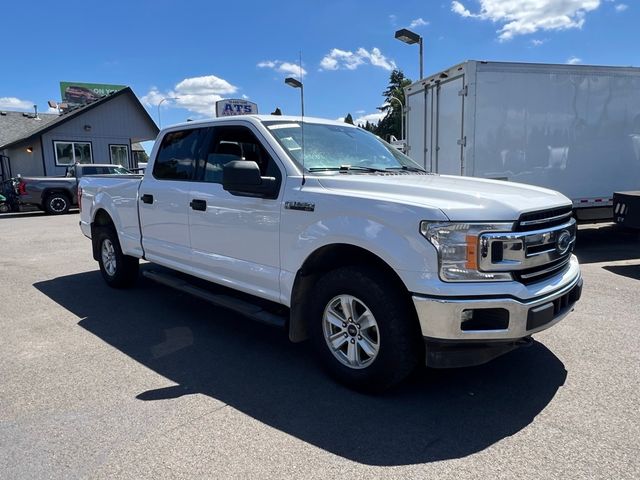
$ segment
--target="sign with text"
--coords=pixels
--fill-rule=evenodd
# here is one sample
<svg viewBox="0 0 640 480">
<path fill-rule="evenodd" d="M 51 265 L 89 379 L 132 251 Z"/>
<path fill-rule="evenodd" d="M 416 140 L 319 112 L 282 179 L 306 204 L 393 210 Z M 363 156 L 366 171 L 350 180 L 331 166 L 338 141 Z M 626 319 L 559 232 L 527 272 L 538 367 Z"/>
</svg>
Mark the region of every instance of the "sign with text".
<svg viewBox="0 0 640 480">
<path fill-rule="evenodd" d="M 73 82 L 60 82 L 60 89 L 62 102 L 72 105 L 83 105 L 94 101 L 102 97 L 127 87 L 123 85 L 100 84 Z"/>
<path fill-rule="evenodd" d="M 243 99 L 224 99 L 216 102 L 216 116 L 219 117 L 241 115 L 257 114 L 258 112 L 257 104 Z"/>
</svg>

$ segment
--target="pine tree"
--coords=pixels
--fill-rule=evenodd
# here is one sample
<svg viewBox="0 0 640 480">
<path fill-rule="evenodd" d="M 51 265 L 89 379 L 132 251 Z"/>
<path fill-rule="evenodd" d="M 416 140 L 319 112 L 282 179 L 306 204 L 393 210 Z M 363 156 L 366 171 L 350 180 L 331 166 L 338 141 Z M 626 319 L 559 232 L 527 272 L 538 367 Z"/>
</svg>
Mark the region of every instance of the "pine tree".
<svg viewBox="0 0 640 480">
<path fill-rule="evenodd" d="M 385 91 L 382 93 L 386 100 L 385 105 L 378 108 L 382 111 L 386 113 L 385 117 L 377 124 L 374 133 L 387 140 L 392 135 L 399 139 L 402 139 L 401 128 L 401 116 L 402 114 L 400 106 L 397 101 L 390 100 L 391 97 L 395 98 L 405 105 L 404 87 L 412 84 L 411 80 L 405 77 L 402 71 L 398 70 L 393 70 L 390 75 L 389 83 Z"/>
<path fill-rule="evenodd" d="M 354 122 L 351 114 L 349 112 L 344 119 L 344 122 L 349 124 L 354 125 Z"/>
</svg>

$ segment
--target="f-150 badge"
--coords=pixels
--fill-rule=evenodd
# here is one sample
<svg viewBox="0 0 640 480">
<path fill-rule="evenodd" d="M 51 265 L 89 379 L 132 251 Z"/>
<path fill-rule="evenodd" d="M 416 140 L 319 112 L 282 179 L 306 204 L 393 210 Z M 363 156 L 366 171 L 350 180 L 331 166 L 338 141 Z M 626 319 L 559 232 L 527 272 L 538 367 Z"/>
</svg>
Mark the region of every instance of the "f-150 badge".
<svg viewBox="0 0 640 480">
<path fill-rule="evenodd" d="M 285 209 L 304 211 L 313 212 L 315 209 L 315 204 L 310 202 L 288 201 L 285 204 Z"/>
</svg>

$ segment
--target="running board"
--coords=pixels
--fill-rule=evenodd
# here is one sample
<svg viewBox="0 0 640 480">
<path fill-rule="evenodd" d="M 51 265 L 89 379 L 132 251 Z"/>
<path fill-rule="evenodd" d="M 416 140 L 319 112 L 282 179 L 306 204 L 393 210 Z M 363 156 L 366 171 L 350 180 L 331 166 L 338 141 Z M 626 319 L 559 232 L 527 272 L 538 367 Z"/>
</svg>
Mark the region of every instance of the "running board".
<svg viewBox="0 0 640 480">
<path fill-rule="evenodd" d="M 254 320 L 271 326 L 284 328 L 286 325 L 286 318 L 268 311 L 259 306 L 246 301 L 228 295 L 212 293 L 203 288 L 194 285 L 178 277 L 155 271 L 144 271 L 143 276 L 163 285 L 167 286 L 192 295 L 217 306 L 231 310 Z"/>
</svg>

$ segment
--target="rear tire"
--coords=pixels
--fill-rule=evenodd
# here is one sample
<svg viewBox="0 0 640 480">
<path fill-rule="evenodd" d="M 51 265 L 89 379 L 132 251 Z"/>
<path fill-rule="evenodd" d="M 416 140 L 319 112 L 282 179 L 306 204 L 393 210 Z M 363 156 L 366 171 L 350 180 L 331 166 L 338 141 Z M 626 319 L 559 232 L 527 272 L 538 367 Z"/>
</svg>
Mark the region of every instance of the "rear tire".
<svg viewBox="0 0 640 480">
<path fill-rule="evenodd" d="M 333 378 L 351 388 L 369 392 L 382 391 L 399 383 L 409 376 L 419 364 L 423 347 L 417 321 L 406 294 L 382 272 L 372 268 L 353 266 L 330 271 L 320 278 L 312 294 L 310 327 L 313 342 L 321 363 Z"/>
<path fill-rule="evenodd" d="M 0 205 L 0 213 L 7 213 L 11 210 L 8 204 L 4 203 L 3 203 L 1 204 Z"/>
<path fill-rule="evenodd" d="M 113 228 L 107 227 L 99 227 L 95 233 L 95 239 L 98 249 L 98 261 L 103 278 L 108 285 L 113 288 L 127 288 L 133 286 L 138 278 L 139 262 L 137 258 L 122 254 L 121 247 L 117 235 Z"/>
<path fill-rule="evenodd" d="M 71 203 L 67 195 L 60 193 L 52 193 L 45 198 L 44 204 L 44 208 L 47 213 L 51 215 L 60 215 L 65 214 L 70 210 Z"/>
</svg>

